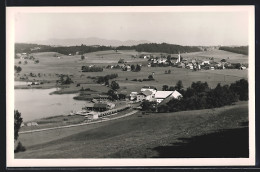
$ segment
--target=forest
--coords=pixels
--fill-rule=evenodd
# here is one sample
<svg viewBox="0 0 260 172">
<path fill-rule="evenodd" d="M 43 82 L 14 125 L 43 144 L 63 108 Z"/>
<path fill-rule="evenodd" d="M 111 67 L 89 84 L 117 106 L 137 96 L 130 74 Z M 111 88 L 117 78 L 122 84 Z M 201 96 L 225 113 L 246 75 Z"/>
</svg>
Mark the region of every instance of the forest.
<svg viewBox="0 0 260 172">
<path fill-rule="evenodd" d="M 88 46 L 81 44 L 83 45 L 77 46 L 70 46 L 66 47 L 64 46 L 56 47 L 44 45 L 32 44 L 26 44 L 19 43 L 15 44 L 15 52 L 18 53 L 23 53 L 44 52 L 55 52 L 66 55 L 72 54 L 71 55 L 79 54 L 80 55 L 87 53 L 99 51 L 110 50 L 116 50 L 114 51 L 121 50 L 135 50 L 139 52 L 159 52 L 173 54 L 189 52 L 196 52 L 201 51 L 198 47 L 194 46 L 184 46 L 171 44 L 163 43 L 159 44 L 155 43 L 145 44 L 141 44 L 133 46 L 121 46 L 117 47 L 105 46 Z"/>
<path fill-rule="evenodd" d="M 222 46 L 224 47 L 220 47 L 219 50 L 222 50 L 231 52 L 241 54 L 248 55 L 248 46 L 242 46 L 236 47 L 232 47 Z"/>
</svg>

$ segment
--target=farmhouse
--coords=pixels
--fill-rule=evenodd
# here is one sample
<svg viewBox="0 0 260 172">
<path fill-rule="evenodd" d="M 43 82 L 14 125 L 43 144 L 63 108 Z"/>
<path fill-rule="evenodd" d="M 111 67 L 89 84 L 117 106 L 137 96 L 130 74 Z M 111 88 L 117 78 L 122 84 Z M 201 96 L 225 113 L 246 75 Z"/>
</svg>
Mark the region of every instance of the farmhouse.
<svg viewBox="0 0 260 172">
<path fill-rule="evenodd" d="M 155 97 L 154 97 L 157 103 L 160 103 L 165 99 L 171 96 L 173 92 L 174 91 L 158 91 L 155 93 Z"/>
<path fill-rule="evenodd" d="M 176 91 L 158 91 L 156 92 L 154 97 L 156 101 L 158 104 L 164 102 L 166 102 L 167 100 L 167 102 L 174 98 L 175 99 L 180 99 L 182 96 L 179 92 L 175 90 Z"/>
<path fill-rule="evenodd" d="M 141 92 L 142 93 L 138 93 L 137 96 L 137 100 L 135 101 L 139 102 L 143 102 L 141 101 L 145 100 L 146 96 L 145 94 Z"/>
<path fill-rule="evenodd" d="M 146 91 L 142 92 L 145 96 L 145 99 L 149 101 L 153 101 L 154 99 L 154 95 L 156 94 L 153 94 L 153 92 L 149 90 L 144 90 Z"/>
</svg>

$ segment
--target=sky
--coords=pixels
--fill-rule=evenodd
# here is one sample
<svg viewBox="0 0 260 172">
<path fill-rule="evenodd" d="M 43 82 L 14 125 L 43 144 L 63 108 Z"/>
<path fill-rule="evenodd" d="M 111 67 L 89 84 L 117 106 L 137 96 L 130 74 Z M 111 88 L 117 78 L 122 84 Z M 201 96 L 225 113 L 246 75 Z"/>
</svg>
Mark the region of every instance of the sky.
<svg viewBox="0 0 260 172">
<path fill-rule="evenodd" d="M 237 11 L 235 12 L 162 12 L 156 13 L 148 12 L 142 13 L 138 12 L 134 13 L 128 12 L 124 13 L 120 12 L 116 13 L 20 13 L 15 16 L 15 41 L 18 42 L 28 43 L 41 40 L 56 39 L 61 39 L 97 37 L 103 39 L 109 39 L 125 41 L 128 40 L 145 40 L 159 43 L 163 42 L 182 45 L 248 45 L 249 18 L 247 12 Z"/>
</svg>

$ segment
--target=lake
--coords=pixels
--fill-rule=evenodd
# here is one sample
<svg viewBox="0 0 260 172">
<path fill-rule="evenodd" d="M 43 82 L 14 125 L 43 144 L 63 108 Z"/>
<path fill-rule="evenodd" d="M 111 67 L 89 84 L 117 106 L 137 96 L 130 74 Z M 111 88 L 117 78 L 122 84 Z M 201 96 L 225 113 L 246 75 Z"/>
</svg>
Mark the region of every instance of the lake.
<svg viewBox="0 0 260 172">
<path fill-rule="evenodd" d="M 14 92 L 15 97 L 14 98 L 15 106 L 14 104 L 15 110 L 16 110 L 20 111 L 24 122 L 25 121 L 30 121 L 41 118 L 60 115 L 68 115 L 73 109 L 73 111 L 77 111 L 82 109 L 86 103 L 85 101 L 80 101 L 72 99 L 78 94 L 68 94 L 56 95 L 54 94 L 50 95 L 50 93 L 57 90 L 56 88 L 51 88 L 53 89 L 15 89 Z"/>
</svg>

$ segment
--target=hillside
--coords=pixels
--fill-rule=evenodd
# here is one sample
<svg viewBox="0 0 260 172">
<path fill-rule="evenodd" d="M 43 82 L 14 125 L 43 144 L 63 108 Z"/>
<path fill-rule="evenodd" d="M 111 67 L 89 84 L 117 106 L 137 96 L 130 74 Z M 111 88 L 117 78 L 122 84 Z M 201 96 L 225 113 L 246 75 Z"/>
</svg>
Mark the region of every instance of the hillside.
<svg viewBox="0 0 260 172">
<path fill-rule="evenodd" d="M 129 117 L 112 121 L 104 122 L 99 124 L 62 129 L 20 135 L 20 140 L 27 149 L 26 151 L 15 154 L 15 158 L 124 158 L 171 157 L 213 157 L 215 158 L 248 157 L 248 129 L 247 125 L 248 117 L 248 102 L 238 102 L 236 105 L 213 109 L 209 109 L 171 113 L 158 113 L 143 115 L 139 113 Z"/>
<path fill-rule="evenodd" d="M 62 46 L 57 47 L 51 46 L 42 45 L 34 44 L 30 44 L 16 43 L 15 46 L 15 51 L 16 53 L 20 53 L 47 52 L 55 52 L 60 53 L 65 55 L 74 54 L 78 54 L 76 53 L 82 54 L 92 52 L 108 50 L 135 50 L 139 52 L 147 52 L 149 53 L 154 52 L 158 52 L 172 54 L 192 52 L 197 52 L 201 51 L 201 49 L 197 47 L 185 46 L 170 44 L 163 43 L 161 44 L 152 43 L 146 44 L 140 44 L 132 46 L 118 46 L 120 47 L 102 46 L 98 45 L 92 46 L 88 46 L 84 44 L 83 44 L 79 46 L 66 46 L 68 47 Z"/>
<path fill-rule="evenodd" d="M 222 46 L 224 47 L 221 47 L 218 49 L 231 52 L 245 55 L 248 55 L 248 46 L 244 46 L 234 47 Z"/>
</svg>

